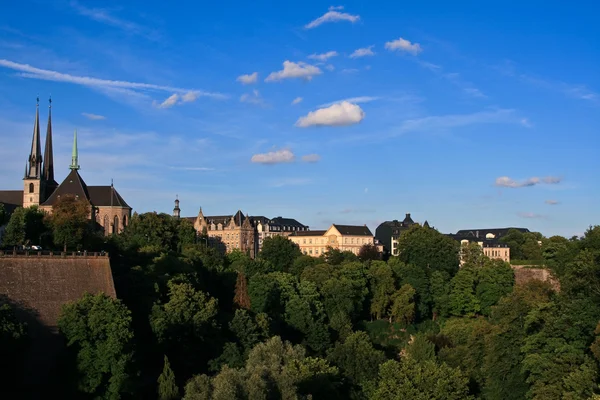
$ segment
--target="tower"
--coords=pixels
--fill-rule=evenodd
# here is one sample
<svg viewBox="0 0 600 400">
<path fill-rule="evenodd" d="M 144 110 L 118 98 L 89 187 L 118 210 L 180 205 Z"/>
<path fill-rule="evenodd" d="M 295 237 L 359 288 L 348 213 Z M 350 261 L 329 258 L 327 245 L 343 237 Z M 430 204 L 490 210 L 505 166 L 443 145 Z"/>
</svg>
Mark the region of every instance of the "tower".
<svg viewBox="0 0 600 400">
<path fill-rule="evenodd" d="M 178 218 L 180 218 L 180 210 L 178 197 L 176 194 L 175 206 L 173 210 L 173 217 Z"/>
<path fill-rule="evenodd" d="M 23 205 L 24 208 L 30 207 L 35 205 L 39 205 L 42 200 L 43 194 L 42 156 L 41 151 L 41 145 L 39 123 L 39 96 L 36 103 L 36 113 L 33 132 L 32 144 L 30 154 L 27 161 L 24 178 Z"/>
<path fill-rule="evenodd" d="M 78 170 L 81 168 L 78 164 L 78 158 L 77 137 L 77 132 L 75 128 L 74 135 L 73 145 L 72 152 L 72 161 L 70 166 L 68 167 L 72 170 Z"/>
<path fill-rule="evenodd" d="M 58 185 L 54 178 L 53 152 L 52 129 L 51 111 L 52 101 L 50 97 L 49 102 L 49 109 L 47 129 L 45 143 L 45 148 L 43 162 L 43 174 L 42 176 L 43 180 L 41 202 L 45 201 L 52 193 L 56 189 Z"/>
</svg>

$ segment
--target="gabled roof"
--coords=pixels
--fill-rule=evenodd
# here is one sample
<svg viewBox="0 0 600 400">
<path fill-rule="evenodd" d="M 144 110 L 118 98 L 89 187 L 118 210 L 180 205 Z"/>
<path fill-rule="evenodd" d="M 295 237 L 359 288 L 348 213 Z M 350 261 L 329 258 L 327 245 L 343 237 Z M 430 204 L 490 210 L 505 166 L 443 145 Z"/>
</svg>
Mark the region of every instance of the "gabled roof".
<svg viewBox="0 0 600 400">
<path fill-rule="evenodd" d="M 5 190 L 0 192 L 0 201 L 4 206 L 4 208 L 9 215 L 18 207 L 22 207 L 23 203 L 23 190 Z"/>
<path fill-rule="evenodd" d="M 113 186 L 88 186 L 88 191 L 92 205 L 99 207 L 106 206 L 110 206 L 126 208 L 131 208 L 125 201 Z"/>
<path fill-rule="evenodd" d="M 277 217 L 273 218 L 272 219 L 273 223 L 283 226 L 289 226 L 302 228 L 306 228 L 307 227 L 296 220 L 291 218 L 284 218 L 280 216 Z"/>
<path fill-rule="evenodd" d="M 370 230 L 366 225 L 362 226 L 345 225 L 341 225 L 333 224 L 332 226 L 336 228 L 341 235 L 364 236 L 374 236 Z"/>
<path fill-rule="evenodd" d="M 51 206 L 55 204 L 58 199 L 62 196 L 67 195 L 73 195 L 80 198 L 84 198 L 90 202 L 90 198 L 87 186 L 81 177 L 76 169 L 71 169 L 70 173 L 67 176 L 54 192 L 51 195 L 42 205 L 47 206 Z"/>
</svg>

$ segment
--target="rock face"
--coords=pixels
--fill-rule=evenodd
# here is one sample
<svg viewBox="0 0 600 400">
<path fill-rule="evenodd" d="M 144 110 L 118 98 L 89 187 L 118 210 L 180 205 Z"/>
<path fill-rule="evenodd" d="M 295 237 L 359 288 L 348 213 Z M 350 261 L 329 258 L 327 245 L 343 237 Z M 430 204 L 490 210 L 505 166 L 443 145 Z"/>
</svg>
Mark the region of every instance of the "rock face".
<svg viewBox="0 0 600 400">
<path fill-rule="evenodd" d="M 549 282 L 556 291 L 560 290 L 560 286 L 559 282 L 551 273 L 548 269 L 533 266 L 519 265 L 511 265 L 514 271 L 515 277 L 515 281 L 516 285 L 522 285 L 532 280 L 539 280 L 545 282 Z"/>
<path fill-rule="evenodd" d="M 1 393 L 0 397 L 4 395 L 19 395 L 11 398 L 36 399 L 63 387 L 61 380 L 66 379 L 64 343 L 63 337 L 58 334 L 57 323 L 63 304 L 80 299 L 86 293 L 96 294 L 102 292 L 116 299 L 116 294 L 108 255 L 65 253 L 45 254 L 34 252 L 19 255 L 0 252 L 0 304 L 7 303 L 13 307 L 18 318 L 27 324 L 28 334 L 31 341 L 27 354 L 23 355 L 24 381 L 16 383 L 18 393 Z M 70 394 L 64 394 L 63 398 L 68 398 Z"/>
</svg>

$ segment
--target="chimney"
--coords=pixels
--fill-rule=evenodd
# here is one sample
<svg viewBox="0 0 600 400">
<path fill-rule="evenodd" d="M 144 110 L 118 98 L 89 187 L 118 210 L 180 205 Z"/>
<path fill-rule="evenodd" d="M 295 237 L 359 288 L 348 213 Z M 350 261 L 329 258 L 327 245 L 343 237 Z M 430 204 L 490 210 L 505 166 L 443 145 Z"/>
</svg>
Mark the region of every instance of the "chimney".
<svg viewBox="0 0 600 400">
<path fill-rule="evenodd" d="M 479 238 L 479 231 L 476 231 L 476 237 Z"/>
<path fill-rule="evenodd" d="M 410 213 L 406 213 L 406 218 L 410 218 Z"/>
</svg>

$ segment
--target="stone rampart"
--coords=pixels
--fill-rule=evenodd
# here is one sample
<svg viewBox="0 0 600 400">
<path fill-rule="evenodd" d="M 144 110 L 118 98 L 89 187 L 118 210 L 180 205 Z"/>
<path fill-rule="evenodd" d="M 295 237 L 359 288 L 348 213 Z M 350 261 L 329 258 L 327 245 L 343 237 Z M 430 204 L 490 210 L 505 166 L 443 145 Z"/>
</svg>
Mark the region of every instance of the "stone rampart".
<svg viewBox="0 0 600 400">
<path fill-rule="evenodd" d="M 559 282 L 551 273 L 548 269 L 537 266 L 517 265 L 511 265 L 514 271 L 515 277 L 515 281 L 516 285 L 522 285 L 530 281 L 535 280 L 539 280 L 545 282 L 549 282 L 555 290 L 560 290 L 560 286 Z"/>
</svg>

